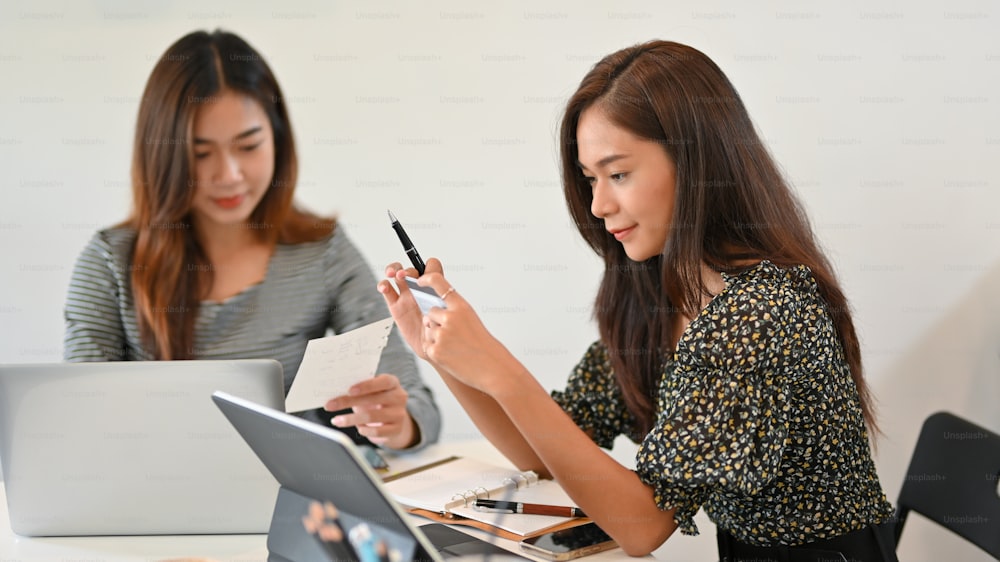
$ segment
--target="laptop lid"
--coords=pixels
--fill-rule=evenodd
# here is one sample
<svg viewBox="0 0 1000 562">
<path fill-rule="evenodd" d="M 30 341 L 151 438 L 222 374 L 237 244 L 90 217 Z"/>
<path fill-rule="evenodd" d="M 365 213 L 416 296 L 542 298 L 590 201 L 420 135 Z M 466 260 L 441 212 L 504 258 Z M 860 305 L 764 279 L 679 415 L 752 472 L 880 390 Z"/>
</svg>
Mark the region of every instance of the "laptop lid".
<svg viewBox="0 0 1000 562">
<path fill-rule="evenodd" d="M 253 455 L 210 399 L 213 391 L 222 390 L 277 408 L 283 408 L 283 379 L 280 363 L 272 360 L 221 360 L 1 365 L 0 370 L 0 449 L 11 528 L 16 534 L 30 536 L 266 533 L 279 486 Z"/>
<path fill-rule="evenodd" d="M 338 508 L 341 525 L 348 530 L 363 521 L 392 549 L 398 551 L 404 560 L 441 560 L 454 557 L 441 555 L 450 551 L 464 560 L 484 560 L 523 559 L 490 543 L 443 526 L 433 525 L 442 545 L 433 543 L 386 492 L 379 478 L 365 461 L 352 441 L 339 432 L 222 392 L 213 394 L 214 401 L 280 484 L 281 488 L 268 538 L 269 560 L 328 560 L 327 556 L 314 539 L 305 532 L 302 520 L 311 501 L 330 501 Z"/>
</svg>

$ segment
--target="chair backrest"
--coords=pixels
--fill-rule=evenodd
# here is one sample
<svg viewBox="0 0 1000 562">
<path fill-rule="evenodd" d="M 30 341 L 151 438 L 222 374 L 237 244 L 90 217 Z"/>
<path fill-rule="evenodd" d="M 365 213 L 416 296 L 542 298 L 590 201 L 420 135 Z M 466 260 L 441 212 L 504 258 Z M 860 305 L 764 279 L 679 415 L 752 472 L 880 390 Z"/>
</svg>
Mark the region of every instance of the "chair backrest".
<svg viewBox="0 0 1000 562">
<path fill-rule="evenodd" d="M 897 503 L 897 544 L 909 511 L 917 512 L 971 542 L 995 557 L 1000 558 L 1000 497 L 998 493 L 998 480 L 1000 476 L 1000 435 L 947 412 L 939 412 L 928 417 L 923 424 Z"/>
</svg>

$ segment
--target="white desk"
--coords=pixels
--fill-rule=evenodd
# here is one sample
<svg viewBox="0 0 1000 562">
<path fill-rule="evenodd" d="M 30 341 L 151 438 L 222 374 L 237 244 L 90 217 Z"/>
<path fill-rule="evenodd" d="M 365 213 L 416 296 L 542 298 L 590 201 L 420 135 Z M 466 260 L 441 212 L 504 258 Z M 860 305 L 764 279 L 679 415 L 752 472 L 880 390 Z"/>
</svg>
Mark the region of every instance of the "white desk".
<svg viewBox="0 0 1000 562">
<path fill-rule="evenodd" d="M 254 562 L 267 560 L 266 535 L 205 535 L 106 537 L 57 537 L 33 538 L 16 536 L 11 530 L 6 505 L 5 487 L 0 486 L 0 558 L 3 562 L 22 561 L 84 562 L 155 561 L 183 558 L 216 560 L 222 562 Z M 510 464 L 486 441 L 438 444 L 418 453 L 389 458 L 391 471 L 399 471 L 453 454 L 469 456 L 504 465 Z M 522 555 L 516 542 L 503 539 L 480 531 L 458 526 L 457 528 L 484 539 L 493 541 L 502 547 Z M 628 558 L 619 548 L 583 558 L 588 562 L 606 562 Z M 415 524 L 429 523 L 426 519 L 413 517 Z"/>
</svg>

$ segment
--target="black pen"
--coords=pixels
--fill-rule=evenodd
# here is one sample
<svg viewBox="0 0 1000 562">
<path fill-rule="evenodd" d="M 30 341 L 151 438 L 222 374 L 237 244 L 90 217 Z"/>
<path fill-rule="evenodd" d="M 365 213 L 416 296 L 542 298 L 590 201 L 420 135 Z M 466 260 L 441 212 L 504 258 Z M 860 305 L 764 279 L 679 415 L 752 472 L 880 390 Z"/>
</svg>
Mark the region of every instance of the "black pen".
<svg viewBox="0 0 1000 562">
<path fill-rule="evenodd" d="M 417 270 L 418 276 L 423 275 L 425 269 L 425 265 L 422 259 L 401 225 L 393 214 L 387 210 L 391 223 L 392 228 L 396 231 L 398 237 L 403 246 L 405 251 L 416 270 Z"/>
<path fill-rule="evenodd" d="M 487 500 L 475 500 L 474 508 L 500 511 L 521 514 L 546 515 L 564 517 L 587 517 L 579 507 L 556 506 L 518 502 Z"/>
</svg>

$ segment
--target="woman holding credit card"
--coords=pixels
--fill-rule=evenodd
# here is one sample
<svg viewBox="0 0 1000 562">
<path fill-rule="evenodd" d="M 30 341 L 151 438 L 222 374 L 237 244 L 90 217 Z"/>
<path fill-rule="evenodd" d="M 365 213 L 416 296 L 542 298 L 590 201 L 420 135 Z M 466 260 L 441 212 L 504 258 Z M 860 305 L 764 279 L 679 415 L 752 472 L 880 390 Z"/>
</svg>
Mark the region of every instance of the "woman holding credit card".
<svg viewBox="0 0 1000 562">
<path fill-rule="evenodd" d="M 298 173 L 295 142 L 285 98 L 266 60 L 237 34 L 197 31 L 178 39 L 157 59 L 139 103 L 132 162 L 132 213 L 124 223 L 97 232 L 78 258 L 67 295 L 64 358 L 69 361 L 224 359 L 274 358 L 282 363 L 287 393 L 302 360 L 308 340 L 357 328 L 389 316 L 382 299 L 370 289 L 375 281 L 370 268 L 338 222 L 299 209 L 293 202 Z M 356 439 L 402 450 L 437 441 L 441 421 L 433 396 L 420 377 L 415 359 L 394 329 L 382 356 L 377 376 L 353 386 L 346 396 L 331 396 L 324 410 L 306 411 L 302 416 L 352 432 Z"/>
<path fill-rule="evenodd" d="M 594 308 L 600 336 L 571 373 L 565 389 L 549 393 L 484 326 L 459 289 L 451 286 L 438 259 L 428 259 L 418 285 L 432 288 L 447 304 L 421 314 L 403 277 L 417 274 L 395 262 L 386 268 L 399 290 L 385 280 L 378 284 L 403 335 L 420 356 L 432 364 L 479 428 L 518 468 L 556 478 L 576 503 L 631 556 L 653 552 L 676 531 L 697 535 L 694 515 L 702 507 L 717 526 L 720 560 L 895 560 L 890 506 L 877 476 L 868 440 L 879 433 L 848 303 L 795 195 L 755 129 L 738 93 L 718 66 L 699 50 L 677 43 L 654 41 L 617 51 L 594 65 L 568 103 L 560 131 L 564 196 L 578 231 L 606 265 Z M 635 470 L 626 469 L 605 452 L 621 434 L 640 444 Z"/>
</svg>

